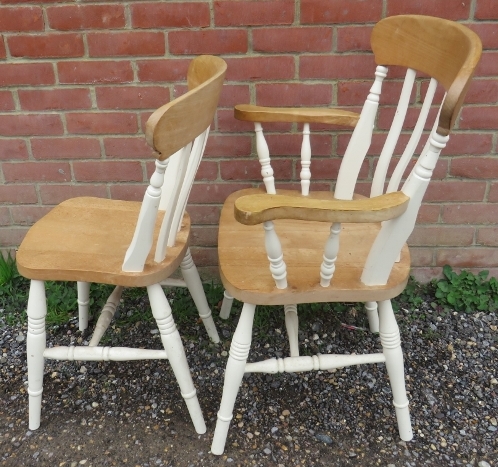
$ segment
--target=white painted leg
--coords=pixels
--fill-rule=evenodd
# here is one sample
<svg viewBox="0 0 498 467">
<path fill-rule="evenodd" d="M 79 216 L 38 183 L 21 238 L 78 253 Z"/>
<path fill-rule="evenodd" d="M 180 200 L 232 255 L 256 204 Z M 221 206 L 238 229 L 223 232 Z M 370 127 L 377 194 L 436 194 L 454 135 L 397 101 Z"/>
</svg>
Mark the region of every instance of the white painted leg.
<svg viewBox="0 0 498 467">
<path fill-rule="evenodd" d="M 390 381 L 393 394 L 393 403 L 395 407 L 399 433 L 402 440 L 407 441 L 411 440 L 413 436 L 406 392 L 405 383 L 403 356 L 401 348 L 399 329 L 395 318 L 390 300 L 380 301 L 379 303 L 380 338 L 383 348 L 383 352 L 386 359 L 386 366 Z"/>
<path fill-rule="evenodd" d="M 298 331 L 298 324 L 297 305 L 284 305 L 285 315 L 285 322 L 289 341 L 290 349 L 290 357 L 299 357 Z"/>
<path fill-rule="evenodd" d="M 379 320 L 377 302 L 365 302 L 365 308 L 367 315 L 368 318 L 370 331 L 373 333 L 378 333 L 379 331 Z"/>
<path fill-rule="evenodd" d="M 216 455 L 223 454 L 229 427 L 233 414 L 233 410 L 238 391 L 245 371 L 246 363 L 250 348 L 251 342 L 253 322 L 256 305 L 244 303 L 239 321 L 231 343 L 229 358 L 226 366 L 222 398 L 213 440 L 211 448 L 211 452 Z"/>
<path fill-rule="evenodd" d="M 43 353 L 46 347 L 46 336 L 45 327 L 46 305 L 45 286 L 43 281 L 32 280 L 30 287 L 27 310 L 28 320 L 27 345 L 28 384 L 29 404 L 29 429 L 34 430 L 38 429 L 40 425 L 42 393 L 43 389 L 44 359 Z"/>
<path fill-rule="evenodd" d="M 147 287 L 148 293 L 153 315 L 156 320 L 161 336 L 162 342 L 167 354 L 170 363 L 189 411 L 194 426 L 197 433 L 202 434 L 206 432 L 206 427 L 189 369 L 182 342 L 172 316 L 171 308 L 159 283 Z"/>
<path fill-rule="evenodd" d="M 86 330 L 88 327 L 89 301 L 90 283 L 86 282 L 79 282 L 78 280 L 77 285 L 78 304 L 79 318 L 79 330 L 82 331 Z"/>
<path fill-rule="evenodd" d="M 224 292 L 224 296 L 219 316 L 223 319 L 228 319 L 230 314 L 234 298 L 225 290 Z"/>
<path fill-rule="evenodd" d="M 214 343 L 219 343 L 220 340 L 217 331 L 212 315 L 211 309 L 209 307 L 198 271 L 194 263 L 189 249 L 188 248 L 181 265 L 181 271 L 190 293 L 194 301 L 200 316 L 204 324 L 206 330 L 209 336 Z"/>
</svg>

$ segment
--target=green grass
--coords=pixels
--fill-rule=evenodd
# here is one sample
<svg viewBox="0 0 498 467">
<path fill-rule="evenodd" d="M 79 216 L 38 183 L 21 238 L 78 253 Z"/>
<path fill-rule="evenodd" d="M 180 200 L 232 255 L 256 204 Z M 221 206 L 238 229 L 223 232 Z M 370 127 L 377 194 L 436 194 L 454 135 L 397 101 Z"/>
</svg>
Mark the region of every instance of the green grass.
<svg viewBox="0 0 498 467">
<path fill-rule="evenodd" d="M 493 311 L 498 309 L 498 282 L 495 278 L 487 279 L 488 272 L 484 271 L 476 275 L 466 271 L 457 274 L 449 266 L 445 266 L 443 279 L 426 284 L 419 284 L 411 278 L 402 294 L 393 300 L 393 305 L 396 310 L 402 307 L 413 311 L 412 319 L 424 319 L 423 313 L 416 311 L 425 300 L 438 311 L 453 310 L 466 312 L 481 311 Z M 25 323 L 27 301 L 29 290 L 29 281 L 18 274 L 15 261 L 10 255 L 4 256 L 0 255 L 0 319 L 8 324 Z M 75 283 L 46 281 L 47 309 L 47 325 L 56 325 L 64 323 L 77 315 L 77 291 Z M 141 321 L 154 321 L 148 306 L 146 288 L 126 288 L 123 293 L 123 300 L 126 305 L 122 307 L 115 321 L 116 326 L 123 326 Z M 344 317 L 364 308 L 362 304 L 348 303 L 312 303 L 298 306 L 300 325 L 307 326 L 316 321 L 318 316 L 327 316 L 333 318 L 339 314 Z M 196 320 L 200 321 L 196 307 L 187 289 L 178 287 L 166 289 L 176 323 L 181 326 Z M 254 329 L 259 333 L 264 333 L 272 326 L 284 326 L 284 314 L 281 307 L 258 306 L 254 322 Z M 108 285 L 92 284 L 90 294 L 90 314 L 98 313 L 111 293 L 113 287 Z M 216 317 L 223 298 L 223 288 L 220 284 L 210 283 L 203 286 L 210 306 Z M 231 317 L 239 315 L 242 304 L 235 299 Z"/>
</svg>

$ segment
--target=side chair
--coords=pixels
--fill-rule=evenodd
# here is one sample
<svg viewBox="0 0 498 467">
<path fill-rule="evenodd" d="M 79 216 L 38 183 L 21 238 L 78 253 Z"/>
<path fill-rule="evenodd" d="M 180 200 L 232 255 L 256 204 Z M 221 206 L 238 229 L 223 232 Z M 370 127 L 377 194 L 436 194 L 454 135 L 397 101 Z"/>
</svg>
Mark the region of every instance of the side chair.
<svg viewBox="0 0 498 467">
<path fill-rule="evenodd" d="M 264 187 L 241 190 L 228 196 L 221 213 L 218 245 L 220 273 L 228 298 L 224 311 L 226 317 L 231 296 L 245 303 L 232 341 L 226 370 L 222 397 L 211 452 L 218 455 L 223 453 L 237 395 L 244 374 L 253 372 L 274 373 L 325 370 L 369 363 L 385 363 L 391 385 L 400 438 L 406 441 L 413 437 L 405 385 L 404 364 L 399 331 L 390 301 L 405 289 L 410 270 L 410 254 L 406 242 L 415 224 L 418 211 L 440 153 L 447 143 L 481 53 L 481 42 L 476 34 L 461 24 L 433 17 L 408 15 L 384 18 L 372 29 L 371 44 L 376 64 L 375 78 L 360 114 L 339 109 L 271 108 L 239 104 L 235 109 L 235 118 L 254 123 L 257 150 Z M 372 332 L 379 331 L 383 352 L 370 354 L 299 356 L 297 304 L 312 302 L 365 302 Z M 334 191 L 310 191 L 311 168 L 310 125 L 317 123 L 355 127 L 341 163 Z M 301 191 L 276 189 L 270 155 L 261 126 L 268 122 L 304 123 L 301 153 Z M 397 109 L 376 166 L 369 198 L 355 193 L 358 175 L 371 144 L 383 81 L 391 66 L 406 68 L 406 74 Z M 283 305 L 291 357 L 247 363 L 252 337 L 253 320 L 257 305 Z M 417 73 L 427 82 L 427 89 L 415 124 L 404 123 Z M 427 140 L 406 180 L 400 185 L 403 176 L 422 136 Z M 430 113 L 438 84 L 446 91 L 441 104 Z M 398 160 L 392 158 L 400 136 L 410 133 Z M 389 180 L 385 178 L 391 161 L 396 166 Z"/>
<path fill-rule="evenodd" d="M 224 80 L 227 64 L 217 56 L 199 56 L 190 63 L 187 78 L 189 92 L 156 110 L 147 121 L 145 136 L 148 144 L 156 151 L 155 171 L 141 203 L 88 197 L 74 198 L 63 202 L 32 226 L 18 250 L 17 261 L 19 272 L 31 281 L 27 310 L 28 320 L 27 347 L 29 409 L 29 429 L 36 430 L 40 424 L 45 359 L 106 361 L 116 360 L 168 359 L 179 385 L 196 431 L 203 434 L 206 429 L 180 336 L 174 322 L 170 306 L 161 285 L 179 266 L 210 337 L 216 343 L 219 339 L 196 267 L 189 252 L 190 219 L 185 209 L 192 184 L 203 153 Z M 103 309 L 88 346 L 69 346 L 47 347 L 45 326 L 46 306 L 45 285 L 47 281 L 77 281 L 80 327 L 83 331 L 88 325 L 89 289 L 91 283 L 111 284 L 116 286 Z M 153 315 L 159 329 L 164 350 L 155 350 L 98 346 L 114 314 L 124 287 L 146 287 Z"/>
</svg>

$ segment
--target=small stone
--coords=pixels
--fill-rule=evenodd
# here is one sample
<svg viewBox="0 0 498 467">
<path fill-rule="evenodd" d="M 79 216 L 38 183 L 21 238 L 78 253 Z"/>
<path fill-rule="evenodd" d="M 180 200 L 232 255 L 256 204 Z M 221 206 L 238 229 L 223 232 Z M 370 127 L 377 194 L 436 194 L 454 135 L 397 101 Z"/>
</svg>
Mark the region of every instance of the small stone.
<svg viewBox="0 0 498 467">
<path fill-rule="evenodd" d="M 265 448 L 263 451 L 263 452 L 265 455 L 269 455 L 271 454 L 271 450 L 269 448 Z"/>
<path fill-rule="evenodd" d="M 25 340 L 25 336 L 23 334 L 19 334 L 16 338 L 16 341 L 20 343 L 24 341 Z"/>
<path fill-rule="evenodd" d="M 79 372 L 83 374 L 87 373 L 87 368 L 85 366 L 81 366 L 79 371 L 81 371 Z"/>
<path fill-rule="evenodd" d="M 85 459 L 83 460 L 82 460 L 78 463 L 81 465 L 85 465 L 87 462 L 87 460 Z"/>
<path fill-rule="evenodd" d="M 489 425 L 488 427 L 488 431 L 494 432 L 498 430 L 498 428 L 495 426 Z"/>
<path fill-rule="evenodd" d="M 276 427 L 272 427 L 271 430 L 271 434 L 274 434 L 278 431 L 280 430 Z"/>
<path fill-rule="evenodd" d="M 290 415 L 290 411 L 286 409 L 282 412 L 283 417 L 284 416 L 285 417 Z"/>
<path fill-rule="evenodd" d="M 326 444 L 332 444 L 333 441 L 332 440 L 328 435 L 320 433 L 317 433 L 315 436 L 317 440 L 318 440 Z"/>
<path fill-rule="evenodd" d="M 483 460 L 478 463 L 478 467 L 491 467 L 489 463 Z"/>
<path fill-rule="evenodd" d="M 221 352 L 221 356 L 225 357 L 228 356 L 228 352 L 224 350 L 224 351 Z"/>
<path fill-rule="evenodd" d="M 39 456 L 40 452 L 38 451 L 37 451 L 33 454 L 33 458 L 35 459 Z"/>
<path fill-rule="evenodd" d="M 233 462 L 233 458 L 227 458 L 226 462 L 227 460 L 227 463 L 232 463 Z"/>
<path fill-rule="evenodd" d="M 157 329 L 153 329 L 149 332 L 152 334 L 158 334 L 159 332 L 159 330 Z"/>
<path fill-rule="evenodd" d="M 92 406 L 93 408 L 97 408 L 99 405 L 100 404 L 96 402 L 92 402 Z"/>
<path fill-rule="evenodd" d="M 253 439 L 254 435 L 250 432 L 247 433 L 247 438 L 252 439 Z"/>
</svg>

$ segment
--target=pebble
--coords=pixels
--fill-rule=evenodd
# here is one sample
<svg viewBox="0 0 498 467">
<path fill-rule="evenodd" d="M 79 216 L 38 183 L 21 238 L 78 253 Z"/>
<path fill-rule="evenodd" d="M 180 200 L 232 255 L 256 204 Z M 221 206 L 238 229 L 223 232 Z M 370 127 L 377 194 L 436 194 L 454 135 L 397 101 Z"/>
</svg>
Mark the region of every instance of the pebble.
<svg viewBox="0 0 498 467">
<path fill-rule="evenodd" d="M 489 463 L 483 460 L 478 463 L 478 467 L 491 467 Z"/>
<path fill-rule="evenodd" d="M 271 449 L 267 448 L 266 447 L 263 451 L 264 454 L 266 455 L 270 455 L 271 453 Z"/>
<path fill-rule="evenodd" d="M 333 441 L 332 440 L 328 435 L 320 433 L 318 433 L 315 435 L 316 439 L 317 439 L 322 442 L 330 445 Z"/>
</svg>

